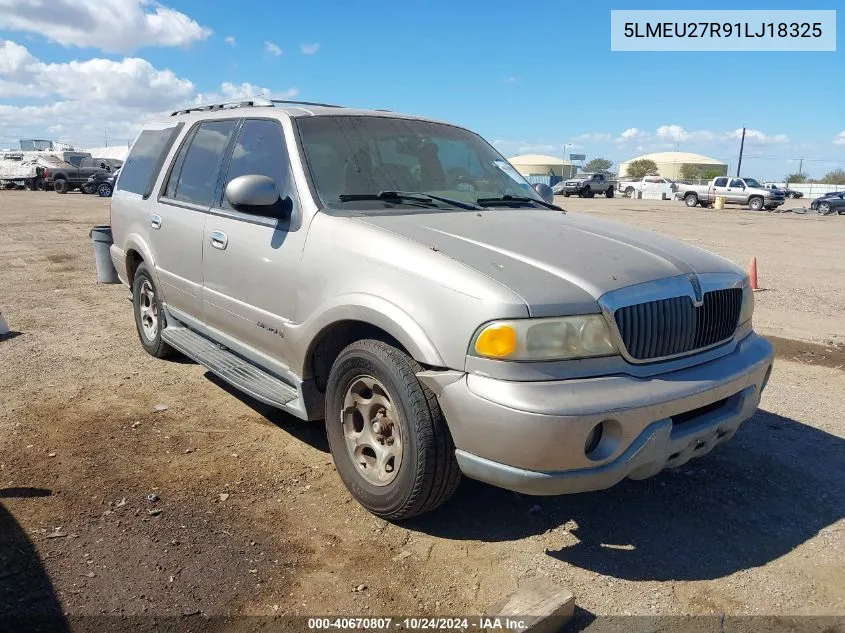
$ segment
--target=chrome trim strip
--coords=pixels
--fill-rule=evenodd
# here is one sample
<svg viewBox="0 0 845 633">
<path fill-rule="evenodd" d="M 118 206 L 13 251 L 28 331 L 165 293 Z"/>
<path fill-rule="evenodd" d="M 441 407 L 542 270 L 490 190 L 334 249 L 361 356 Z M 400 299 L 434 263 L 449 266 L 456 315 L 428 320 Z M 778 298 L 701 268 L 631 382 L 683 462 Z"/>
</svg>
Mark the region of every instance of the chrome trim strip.
<svg viewBox="0 0 845 633">
<path fill-rule="evenodd" d="M 692 355 L 726 344 L 734 339 L 736 330 L 728 338 L 705 347 L 673 355 L 646 359 L 636 359 L 629 354 L 615 319 L 615 311 L 620 308 L 648 302 L 685 296 L 689 297 L 693 304 L 699 306 L 690 273 L 679 276 L 646 282 L 609 292 L 599 297 L 597 301 L 610 328 L 614 342 L 625 360 L 633 364 L 649 364 Z M 743 287 L 743 277 L 733 273 L 703 273 L 696 275 L 700 284 L 702 296 L 711 291 Z"/>
</svg>

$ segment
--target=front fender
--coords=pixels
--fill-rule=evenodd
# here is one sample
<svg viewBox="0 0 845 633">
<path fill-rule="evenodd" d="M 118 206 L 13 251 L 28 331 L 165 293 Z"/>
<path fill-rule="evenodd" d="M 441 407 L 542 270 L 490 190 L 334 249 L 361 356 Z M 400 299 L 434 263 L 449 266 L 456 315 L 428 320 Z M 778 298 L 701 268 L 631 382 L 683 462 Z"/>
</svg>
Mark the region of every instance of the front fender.
<svg viewBox="0 0 845 633">
<path fill-rule="evenodd" d="M 301 376 L 304 371 L 306 357 L 313 341 L 329 326 L 344 321 L 360 321 L 382 329 L 395 339 L 420 363 L 442 368 L 445 364 L 436 348 L 420 325 L 403 309 L 381 297 L 364 293 L 351 293 L 337 296 L 313 312 L 316 316 L 299 324 L 290 324 L 285 327 L 285 335 L 290 344 L 292 369 Z"/>
</svg>

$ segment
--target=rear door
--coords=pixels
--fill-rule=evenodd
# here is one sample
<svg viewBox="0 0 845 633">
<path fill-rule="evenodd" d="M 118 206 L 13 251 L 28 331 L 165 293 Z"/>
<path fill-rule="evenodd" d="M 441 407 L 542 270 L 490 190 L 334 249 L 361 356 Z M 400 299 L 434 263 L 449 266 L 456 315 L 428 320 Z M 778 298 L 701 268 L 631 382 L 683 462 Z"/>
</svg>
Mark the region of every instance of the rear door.
<svg viewBox="0 0 845 633">
<path fill-rule="evenodd" d="M 712 189 L 713 202 L 716 196 L 724 196 L 728 199 L 728 187 L 729 179 L 726 177 L 715 178 Z"/>
<path fill-rule="evenodd" d="M 150 209 L 150 246 L 155 263 L 161 290 L 169 307 L 177 318 L 199 322 L 202 318 L 202 245 L 205 222 L 216 188 L 220 166 L 237 123 L 237 119 L 206 120 L 195 125 L 185 137 L 172 163 L 162 191 Z"/>
<path fill-rule="evenodd" d="M 284 336 L 285 325 L 292 321 L 295 313 L 300 262 L 305 238 L 296 190 L 291 172 L 285 132 L 278 119 L 244 119 L 238 132 L 206 223 L 203 242 L 204 318 L 207 326 L 216 330 L 215 337 L 241 353 L 255 358 L 254 351 L 263 356 L 260 360 L 268 366 L 267 358 L 283 366 L 288 356 Z M 281 194 L 281 203 L 287 213 L 284 219 L 240 212 L 232 208 L 225 197 L 225 185 L 242 175 L 264 175 L 274 180 Z"/>
</svg>

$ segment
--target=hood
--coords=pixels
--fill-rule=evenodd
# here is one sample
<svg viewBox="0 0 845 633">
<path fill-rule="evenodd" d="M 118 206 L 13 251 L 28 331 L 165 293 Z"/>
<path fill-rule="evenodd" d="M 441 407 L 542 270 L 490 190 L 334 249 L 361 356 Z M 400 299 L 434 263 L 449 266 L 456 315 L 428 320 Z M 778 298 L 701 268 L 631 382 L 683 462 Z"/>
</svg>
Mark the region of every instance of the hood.
<svg viewBox="0 0 845 633">
<path fill-rule="evenodd" d="M 521 297 L 534 317 L 598 312 L 597 299 L 604 293 L 640 283 L 695 272 L 732 272 L 742 275 L 742 271 L 730 261 L 686 243 L 632 227 L 587 216 L 551 210 L 510 209 L 502 210 L 424 213 L 368 216 L 356 216 L 356 220 L 393 233 L 432 249 L 501 283 Z"/>
</svg>

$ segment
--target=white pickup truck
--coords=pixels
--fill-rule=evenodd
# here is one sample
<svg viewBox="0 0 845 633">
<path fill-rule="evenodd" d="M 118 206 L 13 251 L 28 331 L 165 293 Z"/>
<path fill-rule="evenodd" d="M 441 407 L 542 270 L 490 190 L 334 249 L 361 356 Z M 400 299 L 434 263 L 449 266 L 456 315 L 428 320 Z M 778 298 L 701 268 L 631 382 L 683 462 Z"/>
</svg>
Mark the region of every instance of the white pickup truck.
<svg viewBox="0 0 845 633">
<path fill-rule="evenodd" d="M 717 177 L 705 185 L 692 185 L 682 184 L 676 193 L 676 197 L 684 200 L 688 207 L 694 207 L 700 205 L 706 207 L 714 203 L 717 196 L 725 197 L 725 204 L 740 204 L 754 210 L 768 209 L 773 210 L 785 203 L 784 191 L 764 188 L 759 182 L 752 178 L 742 177 Z"/>
</svg>

